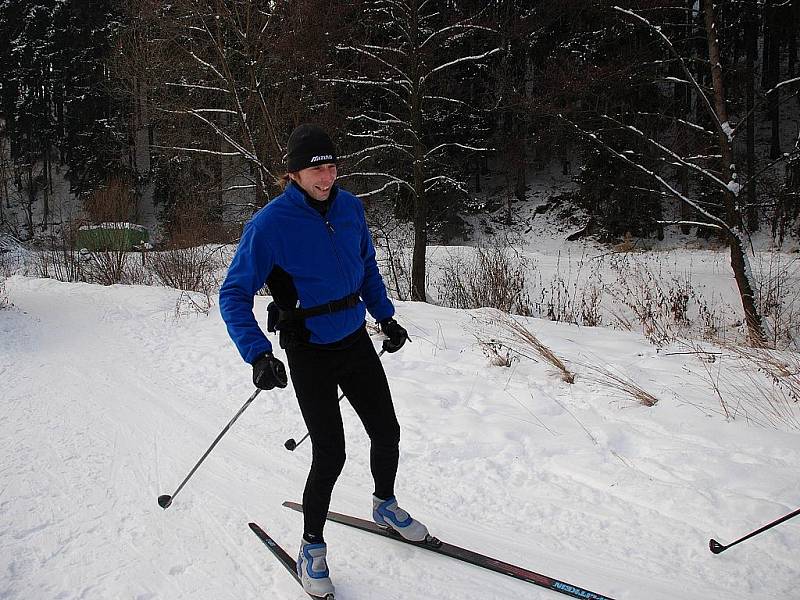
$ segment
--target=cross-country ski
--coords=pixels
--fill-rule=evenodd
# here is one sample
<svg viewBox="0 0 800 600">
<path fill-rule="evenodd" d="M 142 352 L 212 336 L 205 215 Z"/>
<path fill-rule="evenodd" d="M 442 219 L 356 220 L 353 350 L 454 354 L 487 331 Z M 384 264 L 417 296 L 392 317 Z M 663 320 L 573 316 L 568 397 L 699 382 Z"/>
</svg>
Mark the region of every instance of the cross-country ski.
<svg viewBox="0 0 800 600">
<path fill-rule="evenodd" d="M 301 586 L 299 577 L 297 571 L 297 563 L 277 542 L 256 523 L 250 522 L 248 525 L 253 532 L 263 543 L 267 548 L 278 560 Z M 307 594 L 312 598 L 319 600 L 335 600 L 335 594 L 329 594 L 323 597 Z"/>
<path fill-rule="evenodd" d="M 576 585 L 555 579 L 516 565 L 510 564 L 491 557 L 432 538 L 419 542 L 413 542 L 405 539 L 392 530 L 378 525 L 371 521 L 335 512 L 330 511 L 326 514 L 328 520 L 409 544 L 492 571 L 518 579 L 575 598 L 587 600 L 613 600 L 612 598 L 584 589 Z M 286 501 L 282 505 L 302 513 L 302 506 L 296 502 Z"/>
</svg>

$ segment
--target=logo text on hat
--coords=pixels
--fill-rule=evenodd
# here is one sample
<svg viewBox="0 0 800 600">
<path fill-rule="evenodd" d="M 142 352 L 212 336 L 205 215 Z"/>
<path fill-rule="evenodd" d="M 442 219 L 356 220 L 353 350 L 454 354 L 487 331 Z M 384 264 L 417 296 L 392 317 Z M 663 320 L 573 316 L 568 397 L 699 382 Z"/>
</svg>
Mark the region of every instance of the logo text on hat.
<svg viewBox="0 0 800 600">
<path fill-rule="evenodd" d="M 311 162 L 315 162 L 329 160 L 333 160 L 333 155 L 329 154 L 325 154 L 327 155 L 319 155 L 313 156 L 310 161 Z"/>
</svg>

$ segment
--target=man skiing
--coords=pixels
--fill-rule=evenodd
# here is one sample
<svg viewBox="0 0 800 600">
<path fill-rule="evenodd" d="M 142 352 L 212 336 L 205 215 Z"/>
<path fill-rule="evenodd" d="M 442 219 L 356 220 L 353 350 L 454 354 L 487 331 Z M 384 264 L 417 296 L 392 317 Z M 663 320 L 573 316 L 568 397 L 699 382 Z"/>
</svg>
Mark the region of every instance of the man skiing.
<svg viewBox="0 0 800 600">
<path fill-rule="evenodd" d="M 336 186 L 337 162 L 335 147 L 326 132 L 314 124 L 302 124 L 291 133 L 288 141 L 286 186 L 283 193 L 257 212 L 246 225 L 220 294 L 220 309 L 229 333 L 244 360 L 253 366 L 253 384 L 265 390 L 288 385 L 284 364 L 272 354 L 272 347 L 253 316 L 253 298 L 266 282 L 274 300 L 269 308 L 268 331 L 278 331 L 281 347 L 285 349 L 295 393 L 313 445 L 312 462 L 303 495 L 304 529 L 296 568 L 306 593 L 320 597 L 333 596 L 334 588 L 329 576 L 323 530 L 333 488 L 345 462 L 345 440 L 337 393 L 338 385 L 360 418 L 370 439 L 370 466 L 375 485 L 373 497 L 373 519 L 381 526 L 391 528 L 407 539 L 420 542 L 428 536 L 427 528 L 398 506 L 393 491 L 398 464 L 400 432 L 384 370 L 364 325 L 367 310 L 387 337 L 383 346 L 387 352 L 397 352 L 409 338 L 406 330 L 392 318 L 395 311 L 377 267 L 375 252 L 361 203 L 355 196 Z"/>
</svg>

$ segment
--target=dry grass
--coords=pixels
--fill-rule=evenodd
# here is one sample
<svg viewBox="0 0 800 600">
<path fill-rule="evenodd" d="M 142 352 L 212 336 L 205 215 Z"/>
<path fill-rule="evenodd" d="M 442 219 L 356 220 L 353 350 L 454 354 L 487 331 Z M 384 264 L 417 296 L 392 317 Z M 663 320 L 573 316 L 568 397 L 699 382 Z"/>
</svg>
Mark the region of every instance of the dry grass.
<svg viewBox="0 0 800 600">
<path fill-rule="evenodd" d="M 718 400 L 720 406 L 719 413 L 729 420 L 741 419 L 762 427 L 785 428 L 800 430 L 800 355 L 794 352 L 729 344 L 714 362 L 702 361 L 703 378 Z M 702 352 L 697 343 L 689 342 L 690 347 Z"/>
<path fill-rule="evenodd" d="M 186 291 L 192 291 L 209 294 L 220 285 L 216 275 L 223 266 L 221 255 L 222 246 L 198 246 L 154 252 L 147 252 L 146 261 L 147 268 L 158 284 Z"/>
<path fill-rule="evenodd" d="M 684 272 L 676 272 L 676 265 L 666 265 L 659 254 L 632 252 L 613 252 L 592 258 L 582 255 L 577 261 L 559 254 L 554 273 L 545 279 L 535 263 L 510 247 L 475 250 L 474 256 L 459 254 L 450 254 L 440 267 L 436 282 L 438 299 L 443 305 L 454 308 L 493 307 L 508 313 L 545 318 L 554 321 L 594 327 L 606 324 L 625 330 L 640 329 L 650 342 L 656 345 L 664 345 L 685 337 L 696 337 L 721 341 L 732 332 L 722 325 L 727 321 L 734 321 L 735 311 L 726 305 L 711 305 L 692 280 L 690 265 Z"/>
<path fill-rule="evenodd" d="M 441 303 L 451 308 L 470 309 L 489 307 L 508 313 L 532 315 L 531 302 L 527 292 L 526 274 L 531 269 L 527 259 L 520 253 L 511 248 L 477 248 L 474 256 L 467 258 L 457 255 L 450 255 L 441 269 L 441 279 L 438 286 L 438 296 Z"/>
<path fill-rule="evenodd" d="M 506 367 L 511 367 L 517 358 L 513 351 L 498 340 L 484 340 L 476 335 L 477 342 L 483 353 L 487 358 L 491 366 Z"/>
<path fill-rule="evenodd" d="M 496 325 L 505 336 L 490 342 L 500 347 L 505 347 L 523 356 L 530 357 L 525 349 L 532 349 L 534 353 L 557 370 L 562 381 L 571 384 L 575 382 L 575 375 L 558 356 L 531 331 L 524 325 L 508 314 L 498 312 L 491 322 Z"/>
<path fill-rule="evenodd" d="M 0 276 L 0 310 L 9 308 L 13 305 L 9 299 L 6 293 L 6 281 L 4 277 Z"/>
<path fill-rule="evenodd" d="M 626 376 L 616 373 L 608 368 L 595 365 L 584 364 L 583 367 L 590 372 L 581 376 L 584 379 L 615 390 L 632 399 L 643 406 L 652 407 L 658 403 L 659 399 Z"/>
<path fill-rule="evenodd" d="M 373 219 L 371 228 L 375 233 L 375 243 L 376 247 L 383 249 L 385 253 L 380 265 L 381 271 L 385 274 L 384 279 L 391 296 L 400 300 L 408 300 L 411 296 L 412 287 L 411 282 L 412 254 L 404 249 L 413 247 L 413 231 L 408 227 L 396 222 L 393 226 L 377 223 Z"/>
<path fill-rule="evenodd" d="M 785 347 L 800 350 L 800 339 L 797 334 L 800 329 L 800 259 L 794 258 L 787 260 L 783 254 L 772 252 L 765 256 L 760 254 L 753 267 L 756 274 L 755 300 L 757 308 L 767 321 L 770 346 L 778 348 Z"/>
<path fill-rule="evenodd" d="M 184 317 L 195 315 L 203 315 L 208 316 L 214 303 L 209 293 L 199 292 L 195 292 L 183 290 L 176 301 L 173 317 L 176 321 Z"/>
</svg>

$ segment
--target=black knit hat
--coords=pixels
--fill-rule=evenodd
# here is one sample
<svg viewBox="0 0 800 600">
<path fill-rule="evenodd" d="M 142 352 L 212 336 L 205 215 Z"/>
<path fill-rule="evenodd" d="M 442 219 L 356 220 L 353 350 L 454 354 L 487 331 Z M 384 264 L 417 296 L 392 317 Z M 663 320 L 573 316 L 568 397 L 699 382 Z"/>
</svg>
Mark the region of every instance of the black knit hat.
<svg viewBox="0 0 800 600">
<path fill-rule="evenodd" d="M 295 128 L 288 139 L 287 148 L 287 170 L 293 173 L 312 166 L 328 163 L 335 163 L 337 160 L 335 148 L 331 139 L 323 129 L 313 124 L 305 123 Z"/>
</svg>

